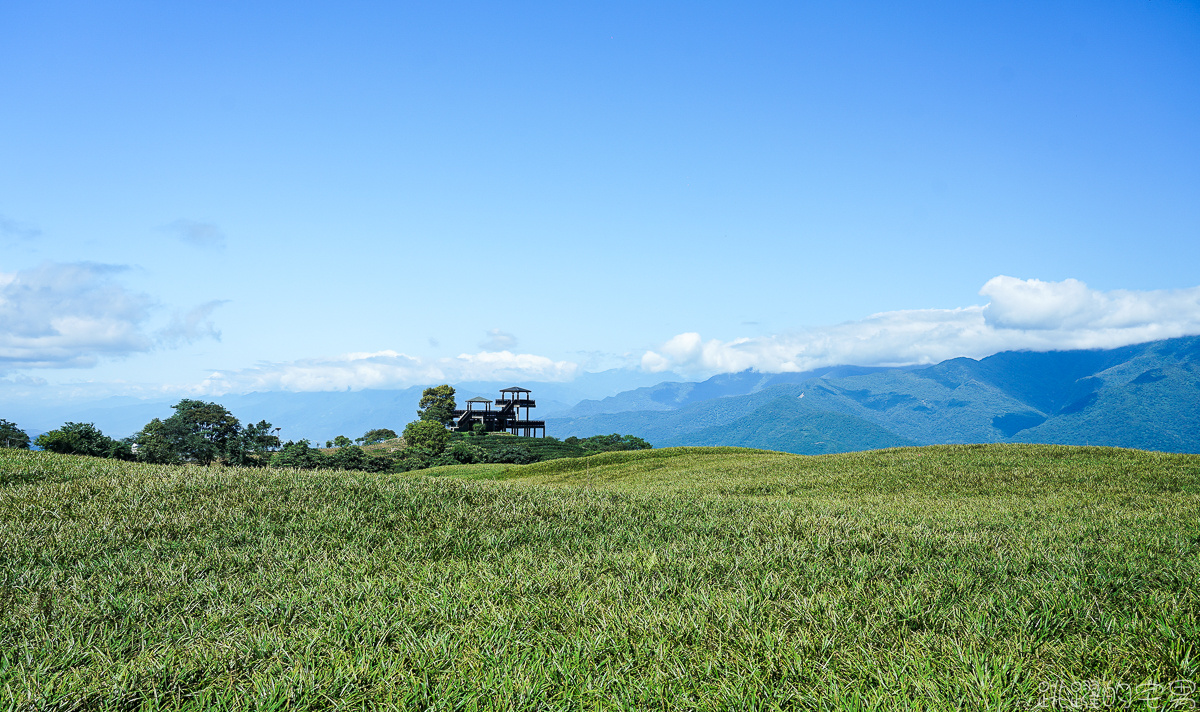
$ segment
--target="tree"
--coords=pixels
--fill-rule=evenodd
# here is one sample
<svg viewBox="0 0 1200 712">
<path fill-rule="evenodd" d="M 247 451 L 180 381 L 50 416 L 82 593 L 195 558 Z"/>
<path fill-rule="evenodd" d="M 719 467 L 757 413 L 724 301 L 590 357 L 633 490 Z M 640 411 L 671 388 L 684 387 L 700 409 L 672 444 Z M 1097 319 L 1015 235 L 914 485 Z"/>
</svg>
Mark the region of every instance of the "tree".
<svg viewBox="0 0 1200 712">
<path fill-rule="evenodd" d="M 360 470 L 364 469 L 365 453 L 362 448 L 356 445 L 351 444 L 347 446 L 340 446 L 332 453 L 326 456 L 327 467 L 334 469 L 351 470 Z"/>
<path fill-rule="evenodd" d="M 0 418 L 0 447 L 28 450 L 30 446 L 30 437 L 14 423 Z"/>
<path fill-rule="evenodd" d="M 180 444 L 185 458 L 206 465 L 224 457 L 235 454 L 240 444 L 239 439 L 241 428 L 239 421 L 225 407 L 215 403 L 185 399 L 173 406 L 176 412 L 168 421 L 179 419 L 184 437 Z"/>
<path fill-rule="evenodd" d="M 272 455 L 270 459 L 270 467 L 277 468 L 312 469 L 324 465 L 322 455 L 318 450 L 311 448 L 310 440 L 304 439 L 297 442 L 288 441 L 280 450 Z"/>
<path fill-rule="evenodd" d="M 434 455 L 440 454 L 445 448 L 450 436 L 449 432 L 441 423 L 430 420 L 418 420 L 409 423 L 406 427 L 403 434 L 407 448 L 415 448 L 428 450 Z"/>
<path fill-rule="evenodd" d="M 361 445 L 370 445 L 379 443 L 389 439 L 394 439 L 398 436 L 395 431 L 387 428 L 379 428 L 367 431 L 364 435 L 354 441 Z"/>
<path fill-rule="evenodd" d="M 261 419 L 258 423 L 247 425 L 241 433 L 242 449 L 246 456 L 246 464 L 266 465 L 269 453 L 280 448 L 280 440 L 276 433 L 279 429 L 274 427 L 268 422 Z"/>
<path fill-rule="evenodd" d="M 270 424 L 263 420 L 243 431 L 238 419 L 223 406 L 215 403 L 184 399 L 172 407 L 176 413 L 165 420 L 155 419 L 133 438 L 138 446 L 138 458 L 152 462 L 167 463 L 195 462 L 206 465 L 219 460 L 229 464 L 245 464 L 258 463 L 272 447 L 278 447 L 278 437 L 272 434 Z"/>
<path fill-rule="evenodd" d="M 182 438 L 182 433 L 176 436 L 166 422 L 158 418 L 154 418 L 138 433 L 132 437 L 137 447 L 137 459 L 142 461 L 163 464 L 182 464 L 183 458 L 180 449 L 174 446 L 175 441 Z"/>
<path fill-rule="evenodd" d="M 91 423 L 83 423 L 67 422 L 61 427 L 38 436 L 34 441 L 37 446 L 50 452 L 98 457 L 114 457 L 125 459 L 127 448 L 122 447 L 122 443 L 105 435 Z"/>
<path fill-rule="evenodd" d="M 419 402 L 419 409 L 417 413 L 420 420 L 438 423 L 444 426 L 450 425 L 453 421 L 453 412 L 456 408 L 454 388 L 446 384 L 425 389 Z"/>
</svg>

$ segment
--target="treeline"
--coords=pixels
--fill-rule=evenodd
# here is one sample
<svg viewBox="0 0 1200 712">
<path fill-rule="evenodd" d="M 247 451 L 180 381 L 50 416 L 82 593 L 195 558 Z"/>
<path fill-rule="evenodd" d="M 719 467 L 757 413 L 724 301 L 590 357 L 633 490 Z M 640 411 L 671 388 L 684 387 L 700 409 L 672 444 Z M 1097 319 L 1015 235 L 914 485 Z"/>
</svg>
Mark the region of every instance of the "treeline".
<svg viewBox="0 0 1200 712">
<path fill-rule="evenodd" d="M 506 433 L 489 433 L 477 431 L 472 433 L 448 433 L 445 442 L 439 445 L 408 447 L 398 453 L 395 469 L 399 471 L 410 471 L 446 465 L 490 463 L 513 464 L 526 464 L 567 457 L 582 457 L 607 451 L 651 449 L 651 445 L 643 439 L 630 435 L 603 435 L 582 439 L 573 436 L 563 440 L 552 437 L 534 438 L 517 436 Z"/>
<path fill-rule="evenodd" d="M 315 468 L 384 471 L 391 469 L 394 458 L 369 453 L 349 439 L 339 436 L 338 442 L 345 445 L 328 454 L 313 448 L 307 440 L 283 443 L 278 436 L 279 428 L 264 420 L 244 426 L 229 410 L 220 404 L 189 399 L 184 399 L 172 407 L 174 414 L 165 419 L 154 418 L 133 436 L 118 440 L 104 435 L 94 424 L 69 422 L 34 439 L 32 445 L 51 452 L 171 465 L 189 464 L 206 465 L 217 463 L 230 466 Z M 30 448 L 29 437 L 12 423 L 0 420 L 0 442 L 12 443 L 12 447 Z M 375 443 L 397 435 L 389 429 L 371 430 L 356 441 L 365 444 Z"/>
<path fill-rule="evenodd" d="M 307 440 L 280 442 L 279 429 L 265 420 L 244 426 L 224 405 L 185 398 L 172 407 L 174 414 L 165 419 L 155 418 L 132 436 L 118 440 L 104 435 L 94 424 L 69 422 L 34 439 L 31 444 L 51 452 L 163 464 L 258 466 L 305 469 L 331 469 L 406 472 L 444 465 L 488 463 L 524 464 L 565 457 L 581 457 L 606 451 L 651 449 L 650 443 L 636 436 L 616 434 L 564 439 L 519 437 L 506 432 L 486 433 L 479 425 L 473 433 L 453 433 L 447 428 L 456 407 L 454 389 L 447 384 L 424 390 L 416 419 L 404 428 L 402 438 L 388 428 L 373 429 L 353 440 L 343 435 L 326 442 L 324 451 Z M 0 418 L 0 447 L 31 448 L 30 437 L 15 424 Z M 370 447 L 392 441 L 393 447 Z"/>
</svg>

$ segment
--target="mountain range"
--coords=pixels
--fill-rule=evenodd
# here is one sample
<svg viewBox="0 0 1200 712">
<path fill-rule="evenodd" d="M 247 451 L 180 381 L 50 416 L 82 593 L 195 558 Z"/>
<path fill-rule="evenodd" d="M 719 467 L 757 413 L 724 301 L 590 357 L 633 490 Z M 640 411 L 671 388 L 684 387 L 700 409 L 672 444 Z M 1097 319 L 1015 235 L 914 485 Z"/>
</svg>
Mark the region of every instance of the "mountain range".
<svg viewBox="0 0 1200 712">
<path fill-rule="evenodd" d="M 957 358 L 933 365 L 892 368 L 839 366 L 798 373 L 762 373 L 750 370 L 695 382 L 626 370 L 585 374 L 571 383 L 454 383 L 460 403 L 473 396 L 496 397 L 500 388 L 518 384 L 531 389 L 538 405 L 532 417 L 546 419 L 548 434 L 561 438 L 613 433 L 638 435 L 658 447 L 680 445 L 736 445 L 805 454 L 820 454 L 909 445 L 990 442 L 1017 442 L 1116 446 L 1176 452 L 1200 452 L 1200 337 L 1185 337 L 1111 349 L 1046 352 L 1003 352 L 983 359 Z M 243 423 L 266 420 L 282 428 L 283 439 L 307 438 L 319 443 L 341 434 L 355 437 L 380 426 L 400 431 L 415 415 L 423 385 L 406 389 L 329 392 L 263 392 L 210 398 L 228 407 Z M 17 409 L 6 403 L 0 416 L 19 423 L 32 436 L 70 421 L 91 422 L 115 438 L 135 433 L 154 417 L 169 417 L 174 399 L 112 398 L 83 405 Z"/>
<path fill-rule="evenodd" d="M 548 432 L 561 437 L 609 432 L 634 433 L 656 445 L 737 445 L 805 454 L 819 454 L 905 445 L 989 442 L 1018 442 L 1115 446 L 1178 452 L 1200 452 L 1200 337 L 1185 337 L 1112 349 L 1047 352 L 1004 352 L 980 360 L 957 358 L 931 366 L 888 369 L 837 368 L 797 374 L 760 374 L 752 371 L 719 376 L 702 383 L 662 383 L 596 401 L 583 401 L 560 417 L 547 419 Z"/>
</svg>

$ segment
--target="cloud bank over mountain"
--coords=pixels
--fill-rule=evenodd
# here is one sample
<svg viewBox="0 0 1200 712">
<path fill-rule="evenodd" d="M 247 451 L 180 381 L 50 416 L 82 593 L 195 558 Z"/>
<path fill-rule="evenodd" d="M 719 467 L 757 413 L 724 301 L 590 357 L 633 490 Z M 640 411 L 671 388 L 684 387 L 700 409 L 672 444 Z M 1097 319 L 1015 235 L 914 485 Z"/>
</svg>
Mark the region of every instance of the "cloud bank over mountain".
<svg viewBox="0 0 1200 712">
<path fill-rule="evenodd" d="M 578 364 L 568 361 L 558 361 L 532 354 L 516 354 L 506 351 L 461 354 L 454 358 L 424 359 L 389 350 L 369 353 L 352 353 L 334 357 L 265 364 L 249 369 L 214 372 L 192 390 L 209 395 L 258 391 L 315 391 L 402 388 L 413 385 L 449 382 L 502 380 L 552 382 L 571 381 L 579 372 Z"/>
<path fill-rule="evenodd" d="M 961 356 L 979 358 L 1004 350 L 1041 351 L 1108 348 L 1200 333 L 1200 287 L 1174 290 L 1100 292 L 1073 278 L 1057 282 L 999 276 L 988 281 L 979 292 L 990 300 L 986 305 L 949 309 L 902 310 L 876 314 L 862 320 L 790 334 L 729 340 L 705 340 L 696 332 L 681 333 L 642 356 L 641 367 L 652 372 L 672 370 L 698 376 L 753 368 L 765 372 L 794 372 L 841 364 L 884 366 L 934 363 Z"/>
</svg>

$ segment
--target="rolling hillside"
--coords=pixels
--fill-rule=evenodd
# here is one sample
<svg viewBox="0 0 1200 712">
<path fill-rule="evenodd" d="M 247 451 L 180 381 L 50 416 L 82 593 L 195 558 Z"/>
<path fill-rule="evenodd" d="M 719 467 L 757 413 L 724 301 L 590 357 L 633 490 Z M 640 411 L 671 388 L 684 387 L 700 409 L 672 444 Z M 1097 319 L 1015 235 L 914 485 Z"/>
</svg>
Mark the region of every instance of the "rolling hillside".
<svg viewBox="0 0 1200 712">
<path fill-rule="evenodd" d="M 1200 456 L 1038 445 L 957 445 L 806 457 L 738 448 L 684 448 L 612 453 L 526 465 L 468 465 L 404 474 L 151 465 L 0 448 L 0 687 L 1 706 L 19 710 L 407 710 L 894 709 L 897 700 L 914 700 L 913 709 L 1044 709 L 1048 686 L 1083 681 L 1089 696 L 1099 681 L 1195 680 L 1200 673 L 1194 649 L 1200 618 Z M 1137 708 L 1142 687 L 1109 685 L 1112 708 Z"/>
</svg>

